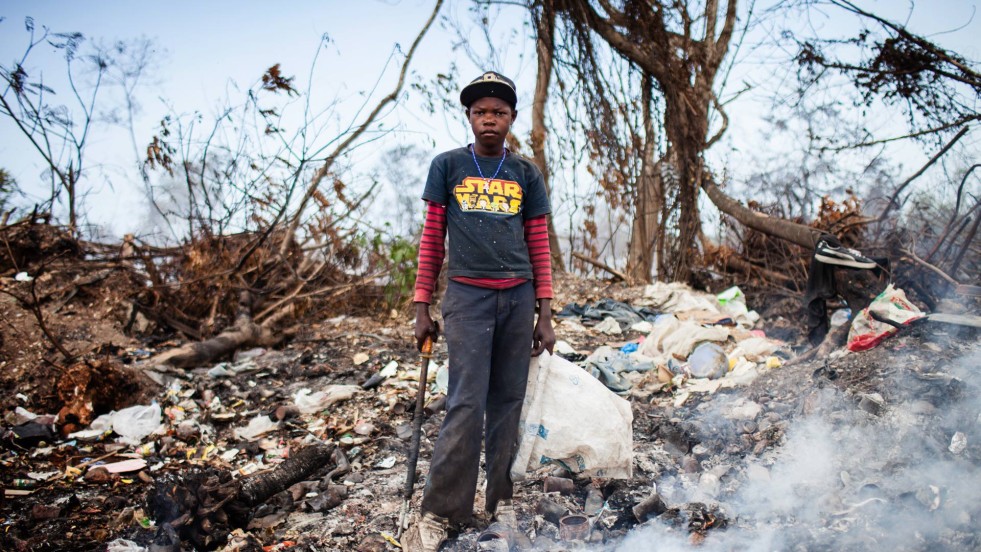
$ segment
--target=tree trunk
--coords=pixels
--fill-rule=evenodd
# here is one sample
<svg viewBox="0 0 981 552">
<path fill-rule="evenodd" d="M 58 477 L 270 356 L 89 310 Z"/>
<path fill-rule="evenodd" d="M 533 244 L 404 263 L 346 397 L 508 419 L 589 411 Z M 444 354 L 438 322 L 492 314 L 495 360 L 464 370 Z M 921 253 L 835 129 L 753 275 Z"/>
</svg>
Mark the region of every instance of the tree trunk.
<svg viewBox="0 0 981 552">
<path fill-rule="evenodd" d="M 651 108 L 653 83 L 648 76 L 643 82 L 643 122 L 645 130 L 645 139 L 641 171 L 636 187 L 635 210 L 628 250 L 628 256 L 625 272 L 631 284 L 650 283 L 656 243 L 663 240 L 658 240 L 658 234 L 664 232 L 663 224 L 659 224 L 664 202 L 663 182 L 656 169 L 658 165 L 655 161 L 655 132 Z"/>
<path fill-rule="evenodd" d="M 553 65 L 555 13 L 552 0 L 541 0 L 533 6 L 542 12 L 532 17 L 536 27 L 537 75 L 532 110 L 532 126 L 530 142 L 533 155 L 532 159 L 542 172 L 547 194 L 551 199 L 550 173 L 545 148 L 547 140 L 547 129 L 545 119 L 545 114 Z M 548 232 L 553 271 L 564 272 L 565 268 L 560 244 L 555 230 L 553 217 L 549 217 Z"/>
<path fill-rule="evenodd" d="M 701 231 L 698 197 L 699 185 L 703 173 L 702 152 L 706 138 L 708 125 L 707 112 L 708 102 L 700 98 L 705 92 L 692 88 L 685 83 L 681 89 L 662 84 L 666 95 L 665 132 L 677 163 L 674 167 L 678 174 L 677 193 L 679 207 L 678 228 L 678 239 L 666 277 L 676 281 L 688 281 L 698 257 L 698 237 Z"/>
</svg>

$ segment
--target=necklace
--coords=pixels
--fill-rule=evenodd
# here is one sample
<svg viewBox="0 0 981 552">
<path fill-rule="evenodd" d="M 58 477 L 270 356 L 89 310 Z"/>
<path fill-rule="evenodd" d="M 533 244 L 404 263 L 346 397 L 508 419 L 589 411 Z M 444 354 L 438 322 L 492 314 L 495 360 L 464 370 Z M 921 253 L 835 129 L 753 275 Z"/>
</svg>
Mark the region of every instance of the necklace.
<svg viewBox="0 0 981 552">
<path fill-rule="evenodd" d="M 495 179 L 498 175 L 502 167 L 507 155 L 507 150 L 508 149 L 504 148 L 504 152 L 500 161 L 493 175 L 489 178 L 485 177 L 480 167 L 475 154 L 475 149 L 472 143 L 470 146 L 470 150 L 472 154 L 473 160 L 480 176 L 485 182 L 485 183 L 489 185 L 490 181 Z"/>
</svg>

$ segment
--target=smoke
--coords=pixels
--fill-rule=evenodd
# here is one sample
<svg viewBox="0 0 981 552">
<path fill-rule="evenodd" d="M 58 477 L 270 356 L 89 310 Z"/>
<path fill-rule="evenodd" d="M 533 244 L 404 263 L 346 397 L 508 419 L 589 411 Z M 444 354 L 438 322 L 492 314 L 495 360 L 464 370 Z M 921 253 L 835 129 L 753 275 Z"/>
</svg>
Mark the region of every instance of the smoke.
<svg viewBox="0 0 981 552">
<path fill-rule="evenodd" d="M 981 514 L 981 354 L 977 350 L 957 363 L 946 365 L 936 359 L 908 357 L 908 364 L 892 367 L 890 377 L 877 386 L 884 397 L 878 416 L 858 407 L 861 397 L 829 387 L 813 395 L 818 399 L 807 407 L 808 415 L 789 422 L 782 442 L 759 456 L 716 453 L 702 464 L 706 471 L 700 476 L 684 474 L 658 481 L 658 489 L 671 505 L 705 498 L 705 474 L 727 461 L 733 464 L 714 471 L 723 473 L 715 501 L 728 518 L 728 528 L 707 530 L 702 550 L 906 550 L 979 549 L 981 538 L 976 526 Z M 654 549 L 667 552 L 693 549 L 688 531 L 657 519 L 640 526 L 610 550 L 639 552 Z M 701 437 L 716 432 L 724 439 L 733 439 L 731 413 L 741 399 L 718 396 L 692 411 L 690 425 L 701 428 Z"/>
</svg>

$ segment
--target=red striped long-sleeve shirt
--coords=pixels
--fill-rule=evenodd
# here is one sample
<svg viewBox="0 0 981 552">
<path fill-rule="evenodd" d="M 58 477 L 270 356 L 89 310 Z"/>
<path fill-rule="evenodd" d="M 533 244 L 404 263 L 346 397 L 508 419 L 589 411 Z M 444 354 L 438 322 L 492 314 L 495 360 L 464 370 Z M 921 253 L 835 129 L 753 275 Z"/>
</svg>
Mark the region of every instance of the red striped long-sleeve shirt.
<svg viewBox="0 0 981 552">
<path fill-rule="evenodd" d="M 419 248 L 418 267 L 414 298 L 415 302 L 430 303 L 445 254 L 444 242 L 447 230 L 446 219 L 446 206 L 432 202 L 427 202 L 427 213 Z M 549 299 L 553 298 L 549 243 L 547 231 L 546 214 L 525 221 L 524 228 L 525 239 L 528 245 L 536 294 L 536 299 Z M 503 279 L 454 277 L 454 281 L 491 289 L 504 289 L 516 286 L 526 281 L 522 278 L 509 278 Z"/>
</svg>

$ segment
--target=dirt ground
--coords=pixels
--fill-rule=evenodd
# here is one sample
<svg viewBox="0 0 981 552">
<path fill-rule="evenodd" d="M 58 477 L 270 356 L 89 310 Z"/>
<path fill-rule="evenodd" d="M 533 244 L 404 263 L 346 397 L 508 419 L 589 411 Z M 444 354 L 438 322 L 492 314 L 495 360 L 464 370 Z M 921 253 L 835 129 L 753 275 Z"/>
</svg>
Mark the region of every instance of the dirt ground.
<svg viewBox="0 0 981 552">
<path fill-rule="evenodd" d="M 394 550 L 406 461 L 419 358 L 411 338 L 412 320 L 404 313 L 319 316 L 281 348 L 246 351 L 222 363 L 185 370 L 146 367 L 148 357 L 180 343 L 170 336 L 140 335 L 131 329 L 138 323 L 117 291 L 132 284 L 111 271 L 92 283 L 52 269 L 44 288 L 57 290 L 44 319 L 65 348 L 86 354 L 87 364 L 58 366 L 56 349 L 39 328 L 36 318 L 8 294 L 0 294 L 0 406 L 5 414 L 0 483 L 6 488 L 0 508 L 0 549 L 9 550 L 194 550 L 188 539 L 178 546 L 155 519 L 154 500 L 207 468 L 236 478 L 271 472 L 305 447 L 327 443 L 339 452 L 297 484 L 254 507 L 248 525 L 199 549 L 218 547 L 228 550 Z M 779 480 L 781 466 L 805 421 L 816 417 L 836 428 L 861 427 L 888 433 L 882 420 L 903 418 L 913 408 L 919 418 L 908 423 L 919 447 L 976 475 L 979 458 L 978 381 L 963 367 L 964 359 L 979 359 L 977 329 L 931 323 L 917 324 L 869 351 L 794 362 L 795 355 L 804 349 L 797 296 L 749 293 L 747 303 L 763 315 L 756 328 L 784 341 L 785 358 L 750 383 L 708 392 L 688 392 L 645 379 L 626 394 L 633 410 L 634 477 L 627 480 L 575 477 L 560 469 L 545 470 L 516 487 L 516 503 L 523 532 L 511 542 L 516 550 L 647 549 L 654 537 L 707 548 L 735 546 L 764 526 L 781 530 L 798 549 L 880 549 L 890 532 L 876 518 L 836 514 L 854 505 L 850 481 L 837 485 L 817 523 L 782 512 L 742 511 L 741 489 L 751 488 L 763 465 L 767 482 Z M 930 486 L 896 490 L 881 482 L 863 495 L 916 516 L 936 517 L 943 530 L 922 533 L 904 549 L 978 549 L 977 509 L 952 481 L 937 485 L 937 507 L 931 501 Z M 156 403 L 164 423 L 156 433 L 133 443 L 119 442 L 114 433 L 72 437 L 102 413 Z M 633 305 L 643 297 L 643 288 L 563 277 L 557 281 L 555 308 L 609 298 Z M 620 346 L 645 335 L 635 330 L 614 337 L 557 319 L 555 334 L 585 356 L 602 345 Z M 553 513 L 588 513 L 597 495 L 603 507 L 590 514 L 591 530 L 584 541 L 563 541 Z M 412 512 L 417 511 L 442 413 L 437 410 L 426 418 Z M 473 525 L 457 529 L 443 550 L 472 550 L 489 520 L 478 512 Z M 548 474 L 573 479 L 571 494 L 544 493 L 543 480 Z M 25 420 L 24 410 L 51 433 L 18 437 L 10 432 Z M 632 509 L 657 494 L 664 500 L 664 512 L 638 517 Z M 897 464 L 874 469 L 884 477 L 909 455 L 906 440 L 887 455 Z M 291 407 L 320 391 L 328 398 L 306 412 Z M 270 431 L 248 438 L 240 430 L 263 418 Z M 396 374 L 373 386 L 364 384 L 394 361 Z M 865 541 L 842 540 L 848 529 L 864 523 Z M 732 418 L 733 405 L 760 407 L 753 416 Z M 943 415 L 951 404 L 968 405 L 956 418 Z M 124 461 L 137 461 L 136 469 L 106 470 Z M 445 348 L 438 343 L 434 361 L 445 362 Z M 966 436 L 966 448 L 955 446 L 957 435 Z"/>
</svg>

